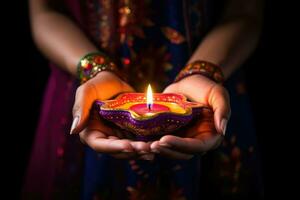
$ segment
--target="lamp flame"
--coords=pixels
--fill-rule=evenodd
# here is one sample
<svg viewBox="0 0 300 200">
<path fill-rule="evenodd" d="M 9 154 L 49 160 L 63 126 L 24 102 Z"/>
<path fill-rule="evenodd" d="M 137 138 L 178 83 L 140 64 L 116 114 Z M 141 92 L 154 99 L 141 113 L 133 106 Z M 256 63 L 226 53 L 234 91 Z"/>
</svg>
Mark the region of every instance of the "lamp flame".
<svg viewBox="0 0 300 200">
<path fill-rule="evenodd" d="M 147 90 L 147 100 L 146 98 L 147 102 L 147 107 L 150 111 L 152 109 L 153 103 L 153 95 L 151 86 L 149 83 Z"/>
</svg>

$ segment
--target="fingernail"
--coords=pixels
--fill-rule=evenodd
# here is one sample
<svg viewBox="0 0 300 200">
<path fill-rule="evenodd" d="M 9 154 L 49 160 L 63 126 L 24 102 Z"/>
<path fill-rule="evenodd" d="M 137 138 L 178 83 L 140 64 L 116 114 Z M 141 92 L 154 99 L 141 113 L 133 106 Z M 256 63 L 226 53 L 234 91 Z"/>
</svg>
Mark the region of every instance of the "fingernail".
<svg viewBox="0 0 300 200">
<path fill-rule="evenodd" d="M 74 134 L 72 133 L 75 128 L 76 128 L 79 121 L 79 116 L 76 116 L 73 120 L 70 132 L 70 134 Z"/>
<path fill-rule="evenodd" d="M 153 160 L 154 159 L 154 155 L 152 154 L 147 154 L 142 156 L 139 158 L 146 160 Z"/>
<path fill-rule="evenodd" d="M 125 149 L 121 152 L 128 153 L 130 153 L 135 152 L 133 150 Z"/>
<path fill-rule="evenodd" d="M 170 144 L 164 143 L 159 143 L 159 146 L 166 147 L 166 148 L 170 148 L 172 146 Z"/>
<path fill-rule="evenodd" d="M 152 149 L 151 152 L 155 153 L 159 153 L 161 152 L 157 149 Z"/>
<path fill-rule="evenodd" d="M 227 125 L 228 120 L 224 118 L 221 120 L 221 125 L 220 123 L 221 128 L 220 126 L 223 136 L 225 136 Z"/>
<path fill-rule="evenodd" d="M 139 154 L 145 154 L 150 153 L 145 151 L 140 151 Z"/>
</svg>

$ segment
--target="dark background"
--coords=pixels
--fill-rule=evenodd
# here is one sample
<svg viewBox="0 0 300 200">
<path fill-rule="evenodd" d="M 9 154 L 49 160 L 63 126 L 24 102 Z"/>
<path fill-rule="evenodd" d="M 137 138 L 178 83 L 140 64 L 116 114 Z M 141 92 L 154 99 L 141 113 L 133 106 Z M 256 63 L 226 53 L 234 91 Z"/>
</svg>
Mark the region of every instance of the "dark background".
<svg viewBox="0 0 300 200">
<path fill-rule="evenodd" d="M 9 110 L 5 116 L 5 120 L 1 122 L 3 127 L 8 127 L 8 131 L 2 131 L 4 145 L 3 159 L 8 163 L 8 168 L 12 171 L 8 181 L 8 187 L 14 192 L 10 193 L 17 198 L 22 184 L 22 180 L 26 167 L 37 123 L 43 92 L 49 72 L 45 58 L 39 52 L 34 45 L 31 36 L 29 22 L 27 1 L 14 1 L 9 5 L 3 6 L 1 31 L 4 36 L 2 36 L 2 48 L 6 53 L 1 55 L 2 65 L 2 99 L 5 102 L 3 110 Z M 270 75 L 268 71 L 271 64 L 269 56 L 273 48 L 271 47 L 272 39 L 271 35 L 272 18 L 274 13 L 269 2 L 271 1 L 266 1 L 265 12 L 265 20 L 261 40 L 255 52 L 248 60 L 245 65 L 248 90 L 250 94 L 251 101 L 254 113 L 258 142 L 262 157 L 263 171 L 265 171 L 265 159 L 264 139 L 267 134 L 269 129 L 266 125 L 266 118 L 269 118 L 265 107 L 270 94 L 266 93 L 267 84 L 265 77 Z"/>
</svg>

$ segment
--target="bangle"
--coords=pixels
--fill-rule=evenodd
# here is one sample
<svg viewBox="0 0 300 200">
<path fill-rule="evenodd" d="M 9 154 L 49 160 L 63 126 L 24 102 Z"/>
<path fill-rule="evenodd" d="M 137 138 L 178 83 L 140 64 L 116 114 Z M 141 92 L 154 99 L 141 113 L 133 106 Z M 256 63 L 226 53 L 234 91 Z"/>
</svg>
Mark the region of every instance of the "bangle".
<svg viewBox="0 0 300 200">
<path fill-rule="evenodd" d="M 189 76 L 196 74 L 200 74 L 216 82 L 217 83 L 223 83 L 224 81 L 224 76 L 220 67 L 212 63 L 206 61 L 198 60 L 189 64 L 182 69 L 175 79 L 174 83 L 175 82 L 177 82 Z"/>
<path fill-rule="evenodd" d="M 114 73 L 121 78 L 122 78 L 121 72 L 118 69 L 115 63 L 111 61 L 109 57 L 104 54 L 100 52 L 94 52 L 86 55 L 81 58 L 79 63 L 78 64 L 77 69 L 78 77 L 81 83 L 82 84 L 94 77 L 100 72 L 103 71 L 110 71 Z"/>
</svg>

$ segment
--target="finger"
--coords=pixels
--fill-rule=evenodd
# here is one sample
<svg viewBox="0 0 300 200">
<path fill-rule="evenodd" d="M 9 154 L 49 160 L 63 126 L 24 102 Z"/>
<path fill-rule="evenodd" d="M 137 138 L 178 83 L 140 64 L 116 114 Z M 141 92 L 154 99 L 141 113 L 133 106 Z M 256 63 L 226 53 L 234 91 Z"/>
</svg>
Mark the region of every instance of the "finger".
<svg viewBox="0 0 300 200">
<path fill-rule="evenodd" d="M 117 137 L 119 136 L 115 133 L 119 130 L 117 129 L 112 128 L 106 124 L 105 123 L 100 117 L 97 111 L 95 109 L 90 112 L 90 114 L 89 119 L 87 123 L 87 130 L 97 130 L 103 134 L 104 136 L 102 137 L 105 137 L 109 139 L 121 139 L 121 137 Z"/>
<path fill-rule="evenodd" d="M 85 141 L 85 143 L 91 147 L 93 149 L 98 152 L 105 153 L 120 153 L 122 152 L 127 153 L 131 153 L 135 151 L 128 140 L 112 139 L 108 139 L 105 134 L 97 130 L 94 130 L 84 129 L 80 134 L 81 139 Z"/>
<path fill-rule="evenodd" d="M 180 152 L 177 151 L 163 146 L 159 145 L 159 142 L 156 142 L 151 144 L 151 150 L 152 148 L 154 152 L 159 153 L 159 154 L 168 158 L 180 160 L 187 160 L 192 158 L 193 156 L 193 155 Z"/>
<path fill-rule="evenodd" d="M 215 85 L 211 91 L 209 95 L 208 102 L 209 104 L 212 108 L 214 112 L 214 119 L 216 128 L 218 131 L 220 133 L 224 135 L 225 135 L 227 124 L 228 121 L 231 113 L 230 106 L 230 102 L 228 93 L 223 87 L 219 85 Z"/>
<path fill-rule="evenodd" d="M 122 87 L 122 92 L 127 93 L 136 91 L 131 87 L 131 86 L 127 84 L 123 84 Z"/>
<path fill-rule="evenodd" d="M 176 83 L 174 83 L 170 85 L 164 89 L 163 93 L 177 93 L 178 91 L 178 84 Z"/>
<path fill-rule="evenodd" d="M 116 139 L 114 140 L 119 139 L 118 137 L 114 136 L 108 136 L 108 139 Z"/>
<path fill-rule="evenodd" d="M 185 153 L 198 153 L 205 152 L 212 149 L 217 147 L 221 142 L 223 137 L 220 135 L 215 135 L 213 136 L 209 133 L 205 134 L 201 134 L 196 138 L 183 138 L 171 135 L 169 135 L 162 137 L 158 143 L 159 146 L 168 147 L 175 150 Z"/>
<path fill-rule="evenodd" d="M 79 87 L 76 91 L 75 100 L 73 108 L 73 122 L 71 128 L 70 134 L 77 134 L 81 131 L 82 131 L 86 124 L 88 120 L 91 108 L 96 98 L 96 94 L 93 88 L 88 82 Z"/>
<path fill-rule="evenodd" d="M 176 135 L 180 135 L 181 133 L 180 134 L 181 131 L 185 132 L 184 135 L 185 137 L 189 138 L 193 138 L 198 137 L 203 134 L 211 135 L 218 134 L 214 122 L 214 114 L 212 110 L 210 108 L 208 109 L 204 108 L 206 109 L 202 109 L 201 114 L 201 116 L 197 117 L 190 125 L 190 127 L 186 130 L 184 130 L 182 129 L 177 132 Z"/>
<path fill-rule="evenodd" d="M 148 143 L 140 141 L 132 141 L 130 142 L 131 146 L 135 149 L 134 150 L 140 154 L 146 154 L 150 152 L 151 151 L 150 147 L 150 143 Z"/>
</svg>

